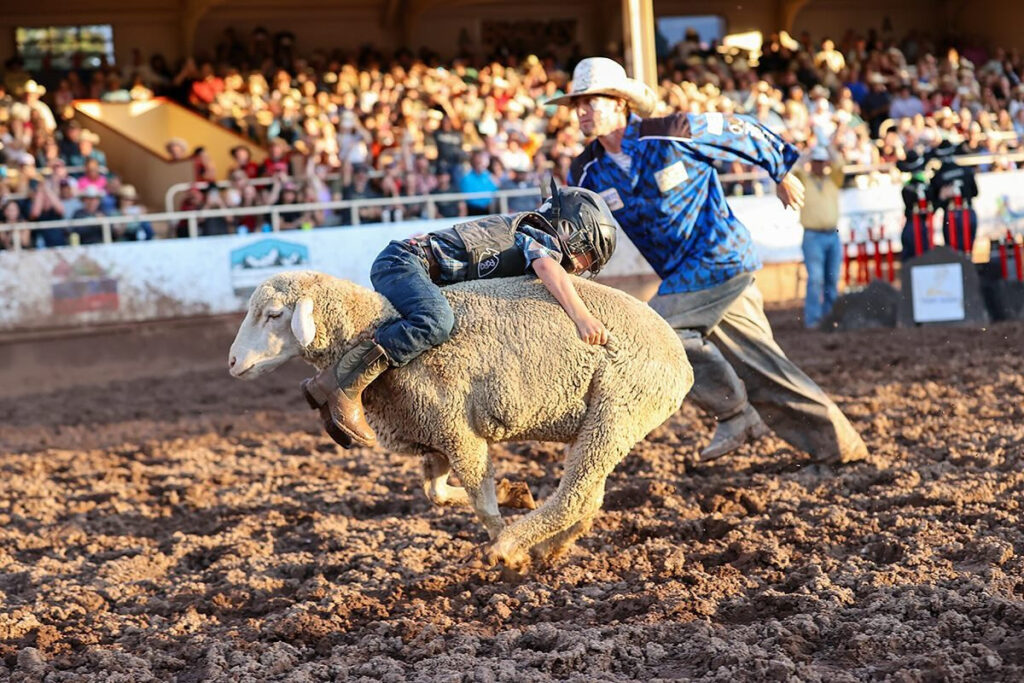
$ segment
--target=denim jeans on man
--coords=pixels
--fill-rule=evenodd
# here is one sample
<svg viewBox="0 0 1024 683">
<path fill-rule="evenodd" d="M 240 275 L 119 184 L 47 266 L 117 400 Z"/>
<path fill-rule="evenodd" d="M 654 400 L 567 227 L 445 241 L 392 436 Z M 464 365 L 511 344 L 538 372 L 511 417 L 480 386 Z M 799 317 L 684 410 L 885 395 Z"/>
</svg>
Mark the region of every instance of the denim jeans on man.
<svg viewBox="0 0 1024 683">
<path fill-rule="evenodd" d="M 429 278 L 428 265 L 420 247 L 403 242 L 393 241 L 378 256 L 371 269 L 371 281 L 376 291 L 385 296 L 402 317 L 379 328 L 375 336 L 376 342 L 385 350 L 392 365 L 403 366 L 427 350 L 448 340 L 454 325 L 454 314 L 442 290 Z"/>
<path fill-rule="evenodd" d="M 837 230 L 821 231 L 806 229 L 803 236 L 802 248 L 807 275 L 805 306 L 805 324 L 807 328 L 817 327 L 823 317 L 829 314 L 838 295 L 838 286 L 842 257 L 842 246 Z"/>
</svg>

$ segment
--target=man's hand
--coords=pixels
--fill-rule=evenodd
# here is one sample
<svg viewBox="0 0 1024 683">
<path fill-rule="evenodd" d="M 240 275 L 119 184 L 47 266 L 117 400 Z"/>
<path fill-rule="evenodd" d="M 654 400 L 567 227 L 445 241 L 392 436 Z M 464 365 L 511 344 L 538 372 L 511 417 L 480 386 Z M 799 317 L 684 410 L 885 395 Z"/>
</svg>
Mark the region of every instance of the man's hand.
<svg viewBox="0 0 1024 683">
<path fill-rule="evenodd" d="M 803 184 L 793 173 L 788 173 L 776 187 L 776 193 L 783 205 L 787 208 L 791 207 L 798 211 L 803 207 L 805 198 L 805 192 Z"/>
<path fill-rule="evenodd" d="M 575 322 L 580 339 L 589 344 L 596 345 L 604 345 L 607 343 L 609 334 L 604 325 L 596 318 L 592 315 L 586 315 L 575 321 Z"/>
</svg>

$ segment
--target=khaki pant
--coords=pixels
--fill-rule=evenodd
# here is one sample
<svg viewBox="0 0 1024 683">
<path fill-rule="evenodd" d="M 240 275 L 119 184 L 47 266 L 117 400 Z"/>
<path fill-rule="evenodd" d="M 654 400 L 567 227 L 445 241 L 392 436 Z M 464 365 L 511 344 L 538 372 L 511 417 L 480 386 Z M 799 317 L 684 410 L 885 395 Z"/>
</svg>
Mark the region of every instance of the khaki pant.
<svg viewBox="0 0 1024 683">
<path fill-rule="evenodd" d="M 787 357 L 775 341 L 763 308 L 763 298 L 749 272 L 708 290 L 655 297 L 649 304 L 676 330 L 682 340 L 693 368 L 695 381 L 689 396 L 698 406 L 722 422 L 743 411 L 748 402 L 755 407 L 768 425 L 789 444 L 824 462 L 839 462 L 861 443 L 859 435 L 831 399 Z"/>
</svg>

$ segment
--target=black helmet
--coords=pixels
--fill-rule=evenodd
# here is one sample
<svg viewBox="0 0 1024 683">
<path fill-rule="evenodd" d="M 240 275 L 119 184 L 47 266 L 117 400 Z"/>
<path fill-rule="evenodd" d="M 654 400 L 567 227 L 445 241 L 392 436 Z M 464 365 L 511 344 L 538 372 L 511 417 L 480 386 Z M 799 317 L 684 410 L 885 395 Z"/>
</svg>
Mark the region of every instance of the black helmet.
<svg viewBox="0 0 1024 683">
<path fill-rule="evenodd" d="M 603 198 L 596 193 L 583 188 L 573 187 L 558 188 L 552 179 L 551 184 L 551 195 L 536 212 L 551 226 L 551 232 L 561 245 L 564 256 L 573 266 L 574 272 L 581 268 L 596 275 L 612 256 L 616 246 L 618 223 Z M 589 256 L 589 264 L 580 264 L 576 259 L 581 256 Z"/>
<path fill-rule="evenodd" d="M 896 166 L 901 172 L 911 173 L 925 169 L 926 159 L 913 150 L 906 151 L 905 159 L 896 161 Z"/>
</svg>

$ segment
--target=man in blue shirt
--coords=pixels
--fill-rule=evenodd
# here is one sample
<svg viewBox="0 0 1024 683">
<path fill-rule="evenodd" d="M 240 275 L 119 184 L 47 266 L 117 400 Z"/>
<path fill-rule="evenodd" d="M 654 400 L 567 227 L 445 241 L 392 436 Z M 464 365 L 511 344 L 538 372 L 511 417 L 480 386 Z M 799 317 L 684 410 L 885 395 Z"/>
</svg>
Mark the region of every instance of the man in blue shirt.
<svg viewBox="0 0 1024 683">
<path fill-rule="evenodd" d="M 499 188 L 487 168 L 488 157 L 485 152 L 478 150 L 471 157 L 471 169 L 462 175 L 458 181 L 459 192 L 465 193 L 486 192 L 493 192 Z M 492 198 L 487 197 L 469 199 L 465 200 L 468 215 L 473 216 L 487 215 L 491 213 Z"/>
<path fill-rule="evenodd" d="M 605 200 L 624 231 L 663 281 L 651 305 L 678 331 L 694 369 L 695 383 L 690 395 L 695 403 L 719 421 L 712 441 L 702 453 L 702 460 L 715 459 L 769 432 L 761 415 L 779 436 L 821 462 L 838 463 L 862 459 L 867 455 L 863 442 L 840 410 L 812 380 L 791 362 L 774 340 L 753 275 L 762 266 L 749 233 L 728 206 L 713 162 L 738 161 L 764 168 L 777 184 L 777 193 L 784 205 L 799 208 L 803 200 L 803 186 L 789 171 L 799 156 L 796 149 L 752 119 L 718 113 L 673 115 L 662 118 L 640 119 L 653 111 L 656 97 L 649 87 L 626 77 L 621 65 L 601 57 L 583 59 L 574 71 L 571 93 L 551 102 L 574 107 L 583 133 L 593 139 L 572 164 L 569 183 L 598 192 Z"/>
</svg>

